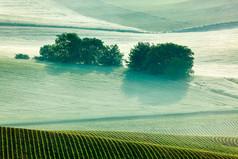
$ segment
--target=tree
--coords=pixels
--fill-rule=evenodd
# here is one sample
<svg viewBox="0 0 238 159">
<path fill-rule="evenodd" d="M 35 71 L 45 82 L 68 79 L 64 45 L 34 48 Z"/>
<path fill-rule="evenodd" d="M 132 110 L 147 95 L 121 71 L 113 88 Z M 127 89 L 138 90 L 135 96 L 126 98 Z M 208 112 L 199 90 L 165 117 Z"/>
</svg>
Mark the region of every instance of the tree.
<svg viewBox="0 0 238 159">
<path fill-rule="evenodd" d="M 20 53 L 15 55 L 15 59 L 26 59 L 26 60 L 31 58 L 27 55 Z"/>
<path fill-rule="evenodd" d="M 193 68 L 193 62 L 194 58 L 193 57 L 194 53 L 190 49 L 185 46 L 183 46 L 171 43 L 166 43 L 164 44 L 159 44 L 150 46 L 146 45 L 150 48 L 144 51 L 143 48 L 145 47 L 138 47 L 139 45 L 135 46 L 135 47 L 130 53 L 130 60 L 128 66 L 128 67 L 138 71 L 138 70 L 141 71 L 146 72 L 150 74 L 155 74 L 167 75 L 171 77 L 178 77 L 180 78 L 189 75 L 193 73 L 192 66 Z M 135 57 L 135 52 L 137 53 L 136 55 Z M 139 58 L 139 57 L 143 57 L 144 58 Z"/>
<path fill-rule="evenodd" d="M 129 56 L 129 61 L 127 61 L 127 63 L 128 67 L 134 70 L 139 71 L 143 71 L 144 69 L 144 62 L 146 58 L 148 53 L 150 50 L 150 44 L 148 42 L 144 43 L 143 42 L 139 42 L 138 44 L 134 46 L 135 47 L 131 49 Z"/>
<path fill-rule="evenodd" d="M 170 61 L 170 62 L 168 66 L 165 70 L 164 73 L 173 78 L 182 78 L 187 76 L 192 73 L 193 73 L 193 71 L 190 66 L 191 65 L 186 64 L 186 61 L 182 59 L 178 58 L 172 58 Z"/>
<path fill-rule="evenodd" d="M 102 54 L 101 55 L 99 59 L 99 63 L 103 65 L 114 65 L 118 66 L 122 65 L 122 59 L 123 55 L 120 51 L 117 45 L 109 45 L 111 46 L 106 46 L 106 48 Z"/>
<path fill-rule="evenodd" d="M 76 33 L 64 33 L 60 35 L 57 35 L 57 39 L 55 40 L 55 44 L 54 57 L 56 62 L 71 63 L 75 63 L 79 61 L 80 60 L 80 56 L 79 49 L 82 42 L 82 41 L 78 36 Z"/>
<path fill-rule="evenodd" d="M 38 60 L 56 61 L 54 60 L 55 56 L 54 58 L 55 55 L 54 54 L 55 50 L 54 52 L 55 48 L 55 45 L 44 45 L 44 46 L 40 48 L 40 54 L 42 58 Z"/>
<path fill-rule="evenodd" d="M 103 45 L 103 41 L 95 38 L 84 38 L 82 42 L 82 46 L 80 50 L 81 52 L 81 62 L 85 64 L 93 64 L 97 65 L 100 64 L 99 61 L 99 57 L 106 49 L 107 48 Z"/>
<path fill-rule="evenodd" d="M 40 48 L 40 56 L 38 57 L 34 57 L 34 59 L 39 60 L 43 60 L 56 62 L 69 63 L 81 64 L 108 65 L 121 65 L 123 55 L 121 54 L 119 49 L 117 45 L 107 46 L 104 45 L 102 40 L 94 38 L 88 38 L 80 39 L 77 34 L 73 33 L 64 33 L 62 34 L 57 36 L 56 41 L 55 39 L 55 44 L 51 45 L 46 45 Z"/>
</svg>

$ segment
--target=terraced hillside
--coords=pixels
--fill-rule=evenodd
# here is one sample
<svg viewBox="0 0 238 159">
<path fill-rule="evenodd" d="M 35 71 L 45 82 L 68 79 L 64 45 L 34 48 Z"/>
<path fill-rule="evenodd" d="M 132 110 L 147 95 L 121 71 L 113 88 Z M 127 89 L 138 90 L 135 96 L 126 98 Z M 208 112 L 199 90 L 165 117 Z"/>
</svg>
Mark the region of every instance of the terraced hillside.
<svg viewBox="0 0 238 159">
<path fill-rule="evenodd" d="M 237 144 L 238 138 L 226 138 L 222 139 L 222 142 L 213 137 L 203 137 L 202 140 L 207 141 L 202 144 L 206 144 L 208 148 L 213 144 L 222 145 L 221 150 L 214 148 L 213 152 L 209 151 L 205 151 L 197 146 L 193 146 L 192 148 L 184 148 L 179 146 L 185 144 L 189 147 L 189 142 L 190 138 L 195 138 L 197 137 L 190 137 L 182 136 L 183 140 L 179 145 L 169 146 L 163 143 L 168 143 L 172 142 L 173 137 L 176 143 L 181 136 L 169 136 L 165 137 L 164 135 L 160 134 L 133 133 L 111 132 L 77 132 L 65 132 L 47 131 L 33 130 L 14 128 L 1 127 L 0 136 L 1 136 L 0 143 L 0 154 L 1 158 L 43 158 L 101 158 L 156 158 L 214 158 L 212 159 L 219 158 L 226 159 L 238 158 L 237 152 L 238 142 Z M 199 145 L 200 139 L 198 136 L 193 144 L 195 145 Z M 208 140 L 210 139 L 214 139 L 213 143 Z"/>
</svg>

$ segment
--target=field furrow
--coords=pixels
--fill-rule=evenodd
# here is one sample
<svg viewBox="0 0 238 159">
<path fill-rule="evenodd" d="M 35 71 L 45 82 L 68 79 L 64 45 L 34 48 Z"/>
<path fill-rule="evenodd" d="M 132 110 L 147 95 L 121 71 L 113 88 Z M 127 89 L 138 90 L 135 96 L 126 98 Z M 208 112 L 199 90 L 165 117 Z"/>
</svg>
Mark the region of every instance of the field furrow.
<svg viewBox="0 0 238 159">
<path fill-rule="evenodd" d="M 156 158 L 161 159 L 175 159 L 179 158 L 184 159 L 198 159 L 202 158 L 209 159 L 238 159 L 237 146 L 237 137 L 188 136 L 184 135 L 175 135 L 148 133 L 130 132 L 96 131 L 50 131 L 34 130 L 15 128 L 1 127 L 0 136 L 1 136 L 0 143 L 0 155 L 2 159 L 39 159 L 43 158 L 48 159 L 56 159 L 60 158 L 65 159 L 76 159 L 80 158 L 85 159 L 91 158 L 117 159 L 117 158 L 134 159 L 141 158 L 152 159 Z"/>
</svg>

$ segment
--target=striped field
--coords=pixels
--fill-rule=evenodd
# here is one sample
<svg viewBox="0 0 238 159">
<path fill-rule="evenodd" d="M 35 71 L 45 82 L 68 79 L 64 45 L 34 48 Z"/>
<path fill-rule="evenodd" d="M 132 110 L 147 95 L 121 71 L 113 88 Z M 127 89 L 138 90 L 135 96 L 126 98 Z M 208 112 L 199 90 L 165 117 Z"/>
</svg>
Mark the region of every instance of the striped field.
<svg viewBox="0 0 238 159">
<path fill-rule="evenodd" d="M 0 158 L 14 159 L 43 158 L 49 159 L 58 158 L 67 158 L 71 159 L 86 158 L 94 158 L 92 159 L 101 158 L 126 158 L 130 159 L 145 158 L 194 158 L 192 159 L 201 158 L 218 158 L 223 159 L 238 158 L 238 137 L 213 137 L 209 136 L 205 137 L 193 136 L 171 135 L 148 133 L 119 132 L 97 131 L 47 131 L 13 128 L 1 127 L 0 136 L 1 136 L 0 143 Z"/>
</svg>

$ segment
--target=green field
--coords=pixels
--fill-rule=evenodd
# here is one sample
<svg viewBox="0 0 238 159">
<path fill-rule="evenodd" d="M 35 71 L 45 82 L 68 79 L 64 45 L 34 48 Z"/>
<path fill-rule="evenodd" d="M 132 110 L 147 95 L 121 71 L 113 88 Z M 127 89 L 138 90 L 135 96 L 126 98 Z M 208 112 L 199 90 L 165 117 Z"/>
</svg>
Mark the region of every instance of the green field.
<svg viewBox="0 0 238 159">
<path fill-rule="evenodd" d="M 1 127 L 0 136 L 1 136 L 0 143 L 0 154 L 1 158 L 13 159 L 18 158 L 64 158 L 76 159 L 81 158 L 128 158 L 172 158 L 210 158 L 214 159 L 219 158 L 226 159 L 238 158 L 238 137 L 223 137 L 201 136 L 193 136 L 171 135 L 147 133 L 118 132 L 96 131 L 50 131 L 36 130 L 13 128 Z"/>
<path fill-rule="evenodd" d="M 238 158 L 238 37 L 238 0 L 116 0 L 41 0 L 0 0 L 0 109 L 0 159 L 75 159 L 82 158 L 99 159 L 104 158 L 153 159 L 162 158 L 167 159 L 180 158 L 195 159 L 200 158 L 223 159 Z M 65 32 L 77 33 L 81 38 L 88 37 L 102 39 L 106 45 L 117 44 L 127 59 L 131 48 L 139 42 L 162 43 L 171 42 L 187 46 L 195 52 L 194 75 L 188 80 L 175 81 L 168 79 L 129 70 L 125 67 L 120 67 L 66 64 L 46 62 L 38 62 L 34 60 L 17 60 L 12 58 L 19 53 L 27 54 L 31 57 L 39 56 L 39 50 L 43 45 L 54 44 L 55 36 Z"/>
<path fill-rule="evenodd" d="M 199 26 L 203 26 L 222 23 L 227 23 L 234 22 L 238 21 L 238 16 L 237 12 L 238 2 L 229 0 L 208 0 L 210 1 L 202 0 L 171 0 L 167 1 L 161 0 L 133 0 L 129 1 L 125 0 L 90 0 L 86 1 L 80 0 L 71 0 L 67 1 L 61 0 L 57 0 L 57 2 L 81 14 L 91 17 L 115 23 L 119 24 L 138 28 L 151 31 L 170 31 L 181 30 L 187 28 L 191 28 Z M 230 23 L 232 25 L 238 25 Z"/>
</svg>

